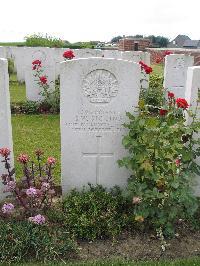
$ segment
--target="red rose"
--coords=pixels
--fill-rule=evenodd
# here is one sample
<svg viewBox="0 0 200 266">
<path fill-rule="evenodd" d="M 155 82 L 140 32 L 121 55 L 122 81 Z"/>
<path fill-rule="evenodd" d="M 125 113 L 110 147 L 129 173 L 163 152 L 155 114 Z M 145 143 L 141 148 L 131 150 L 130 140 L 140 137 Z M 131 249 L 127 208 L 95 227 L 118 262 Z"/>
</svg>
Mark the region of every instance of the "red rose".
<svg viewBox="0 0 200 266">
<path fill-rule="evenodd" d="M 173 92 L 168 92 L 168 98 L 174 98 L 175 96 Z"/>
<path fill-rule="evenodd" d="M 40 82 L 44 84 L 47 84 L 47 77 L 45 76 L 41 76 L 40 78 Z"/>
<path fill-rule="evenodd" d="M 141 66 L 141 70 L 144 70 L 146 74 L 149 74 L 153 71 L 152 68 L 147 65 L 142 61 L 139 61 L 139 63 Z"/>
<path fill-rule="evenodd" d="M 178 107 L 179 108 L 186 109 L 190 106 L 189 105 L 185 99 L 183 98 L 178 98 L 176 99 L 176 103 Z"/>
<path fill-rule="evenodd" d="M 67 59 L 73 59 L 75 56 L 72 50 L 68 50 L 63 53 L 63 57 Z"/>
<path fill-rule="evenodd" d="M 144 69 L 146 73 L 146 74 L 150 74 L 153 70 L 151 67 L 147 66 L 144 68 Z"/>
<path fill-rule="evenodd" d="M 168 112 L 168 111 L 164 109 L 160 109 L 159 112 L 160 116 L 165 116 Z"/>
<path fill-rule="evenodd" d="M 41 67 L 41 61 L 39 60 L 35 60 L 31 63 L 34 65 L 40 65 Z"/>
</svg>

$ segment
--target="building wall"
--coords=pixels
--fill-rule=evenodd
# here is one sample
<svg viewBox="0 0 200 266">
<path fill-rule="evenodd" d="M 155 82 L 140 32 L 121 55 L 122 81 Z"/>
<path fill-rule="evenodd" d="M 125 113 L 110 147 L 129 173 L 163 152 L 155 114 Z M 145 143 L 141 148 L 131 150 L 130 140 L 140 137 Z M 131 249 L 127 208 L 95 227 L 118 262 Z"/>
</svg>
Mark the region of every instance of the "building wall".
<svg viewBox="0 0 200 266">
<path fill-rule="evenodd" d="M 194 65 L 196 66 L 200 65 L 200 49 L 184 49 L 180 48 L 168 49 L 167 48 L 159 49 L 148 48 L 147 51 L 150 53 L 151 57 L 150 55 L 151 60 L 151 64 L 155 64 L 157 58 L 161 58 L 163 55 L 165 51 L 171 51 L 172 53 L 179 54 L 184 54 L 194 56 Z"/>
</svg>

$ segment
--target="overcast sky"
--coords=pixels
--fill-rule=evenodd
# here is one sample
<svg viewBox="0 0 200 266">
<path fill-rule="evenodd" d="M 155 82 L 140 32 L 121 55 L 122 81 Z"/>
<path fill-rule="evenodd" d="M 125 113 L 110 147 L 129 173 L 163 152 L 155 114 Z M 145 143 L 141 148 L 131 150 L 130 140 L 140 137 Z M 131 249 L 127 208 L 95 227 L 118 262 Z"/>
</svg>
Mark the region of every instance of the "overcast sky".
<svg viewBox="0 0 200 266">
<path fill-rule="evenodd" d="M 72 1 L 66 0 L 0 0 L 0 42 L 7 41 L 23 41 L 24 36 L 35 33 L 44 33 L 67 40 L 71 42 L 95 40 L 108 41 L 113 37 L 119 35 L 133 35 L 137 34 L 152 35 L 150 34 L 167 36 L 171 39 L 175 37 L 179 34 L 185 34 L 194 39 L 200 39 L 200 0 L 191 0 L 187 1 L 175 0 L 86 0 L 76 0 Z"/>
</svg>

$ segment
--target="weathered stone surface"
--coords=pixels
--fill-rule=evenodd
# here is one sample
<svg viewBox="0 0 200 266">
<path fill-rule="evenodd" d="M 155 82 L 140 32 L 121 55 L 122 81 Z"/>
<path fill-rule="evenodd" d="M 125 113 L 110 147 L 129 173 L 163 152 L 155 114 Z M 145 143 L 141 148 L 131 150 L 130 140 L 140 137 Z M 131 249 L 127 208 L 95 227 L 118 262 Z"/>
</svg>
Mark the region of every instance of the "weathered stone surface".
<svg viewBox="0 0 200 266">
<path fill-rule="evenodd" d="M 9 89 L 8 70 L 8 64 L 6 59 L 0 59 L 0 148 L 2 148 L 6 147 L 10 149 L 12 158 L 11 163 L 13 167 L 13 152 L 12 133 L 11 122 L 10 101 Z M 0 155 L 0 178 L 5 171 L 4 165 L 1 161 L 2 157 Z M 3 187 L 1 179 L 0 182 L 0 199 L 2 199 L 6 196 L 3 192 Z"/>
<path fill-rule="evenodd" d="M 193 66 L 194 62 L 194 58 L 193 57 L 179 54 L 173 54 L 165 57 L 164 81 L 164 88 L 168 91 L 170 91 L 174 93 L 176 97 L 184 98 L 185 94 L 185 88 L 186 84 L 187 72 L 188 67 L 189 67 Z"/>
<path fill-rule="evenodd" d="M 140 87 L 140 69 L 139 65 L 132 62 L 114 59 L 96 58 L 90 58 L 88 59 L 77 59 L 65 62 L 61 64 L 61 127 L 62 167 L 62 187 L 64 193 L 75 187 L 80 188 L 88 183 L 97 184 L 101 184 L 107 187 L 111 187 L 115 185 L 124 186 L 130 173 L 126 170 L 119 168 L 116 161 L 121 158 L 126 154 L 122 146 L 122 137 L 126 132 L 122 125 L 126 120 L 125 111 L 129 111 L 133 112 L 134 108 L 138 103 Z"/>
<path fill-rule="evenodd" d="M 189 67 L 188 70 L 187 75 L 186 88 L 185 97 L 190 106 L 190 109 L 195 113 L 196 111 L 196 120 L 197 118 L 200 122 L 200 103 L 198 103 L 198 100 L 200 100 L 200 67 Z M 197 176 L 197 183 L 195 189 L 197 194 L 200 196 L 200 176 Z M 191 118 L 187 116 L 187 123 L 190 124 L 192 118 Z M 198 157 L 196 161 L 199 166 L 200 164 L 200 157 Z M 198 134 L 194 135 L 194 137 L 199 138 L 200 136 L 200 131 Z"/>
</svg>

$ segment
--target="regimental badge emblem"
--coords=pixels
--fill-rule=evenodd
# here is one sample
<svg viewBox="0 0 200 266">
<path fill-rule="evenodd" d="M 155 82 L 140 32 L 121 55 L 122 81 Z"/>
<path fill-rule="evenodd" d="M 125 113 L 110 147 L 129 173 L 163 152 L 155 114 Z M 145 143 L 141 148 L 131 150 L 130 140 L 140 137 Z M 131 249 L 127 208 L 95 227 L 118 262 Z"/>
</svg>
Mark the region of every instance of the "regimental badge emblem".
<svg viewBox="0 0 200 266">
<path fill-rule="evenodd" d="M 97 69 L 87 74 L 83 81 L 82 87 L 83 93 L 89 100 L 92 103 L 109 103 L 112 99 L 113 98 L 117 96 L 119 88 L 118 82 L 115 76 L 109 71 L 102 69 Z"/>
</svg>

